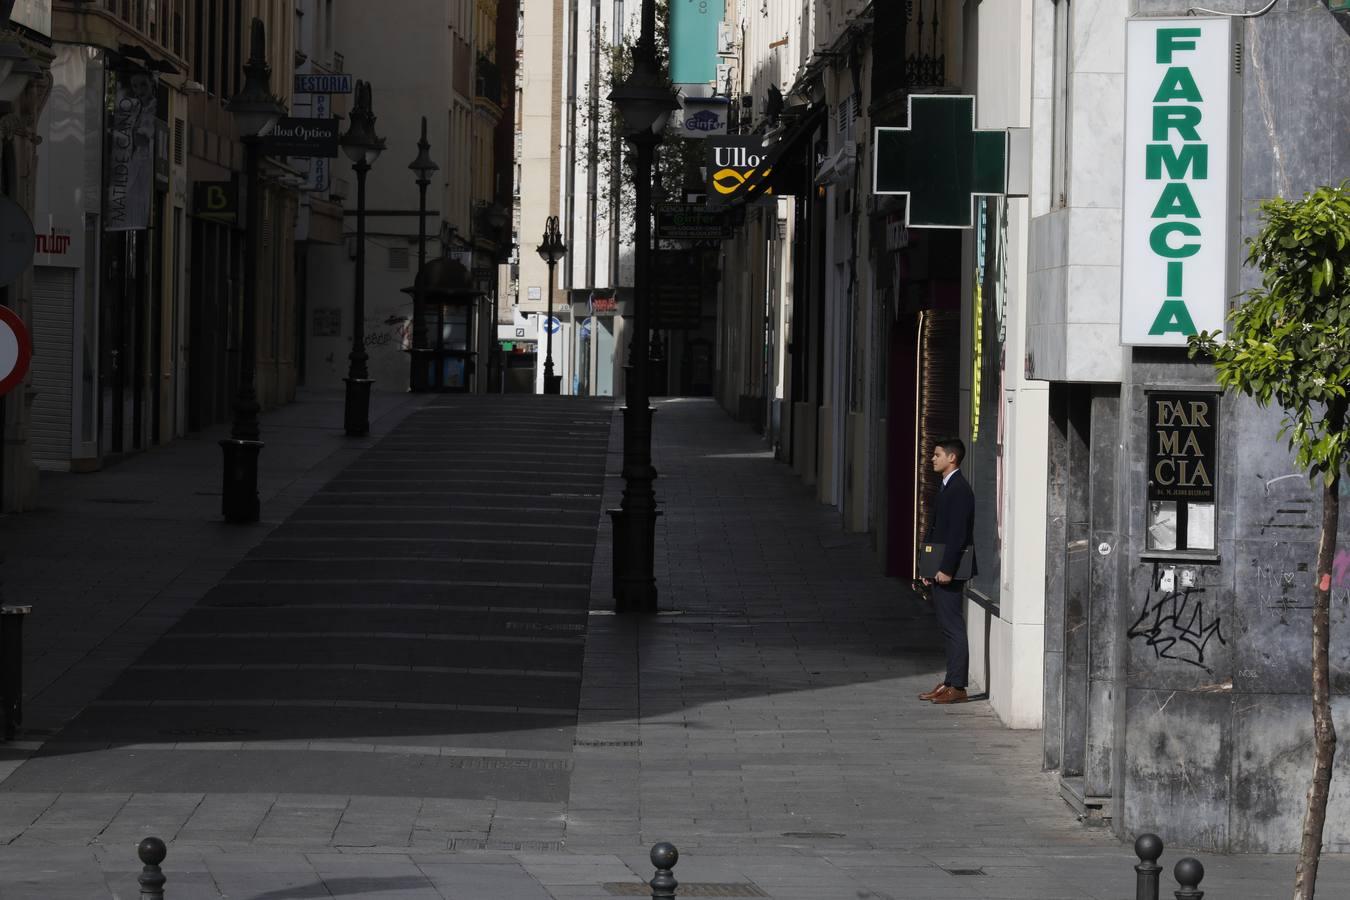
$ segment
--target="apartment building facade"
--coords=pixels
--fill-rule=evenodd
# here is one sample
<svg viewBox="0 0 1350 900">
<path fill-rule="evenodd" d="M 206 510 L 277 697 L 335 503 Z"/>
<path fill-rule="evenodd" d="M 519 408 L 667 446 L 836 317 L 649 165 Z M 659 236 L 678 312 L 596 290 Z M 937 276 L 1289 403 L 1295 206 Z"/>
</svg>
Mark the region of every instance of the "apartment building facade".
<svg viewBox="0 0 1350 900">
<path fill-rule="evenodd" d="M 143 449 L 228 418 L 230 390 L 237 381 L 242 222 L 223 223 L 202 205 L 206 185 L 225 186 L 236 202 L 242 151 L 224 104 L 241 83 L 248 21 L 258 13 L 267 21 L 274 90 L 286 103 L 294 64 L 290 5 L 258 2 L 58 3 L 51 4 L 52 101 L 41 116 L 36 208 L 40 234 L 34 268 L 35 326 L 43 350 L 35 356 L 29 459 L 37 467 L 75 471 L 97 468 L 110 457 Z M 288 401 L 295 391 L 288 235 L 293 233 L 294 189 L 272 178 L 265 191 L 270 227 L 261 236 L 259 302 L 264 308 L 258 358 L 260 395 L 266 406 Z"/>
<path fill-rule="evenodd" d="M 375 390 L 407 391 L 410 384 L 409 350 L 413 335 L 413 286 L 419 250 L 419 190 L 408 164 L 417 158 L 422 118 L 426 119 L 430 157 L 437 165 L 427 192 L 428 213 L 423 246 L 428 260 L 449 259 L 455 283 L 439 285 L 454 292 L 454 302 L 429 306 L 427 339 L 437 358 L 426 375 L 431 388 L 485 392 L 497 378 L 490 371 L 490 323 L 500 272 L 512 244 L 508 218 L 509 174 L 500 170 L 510 136 L 501 123 L 511 121 L 515 0 L 417 0 L 402 7 L 398 16 L 368 4 L 335 4 L 332 14 L 335 45 L 344 48 L 343 70 L 371 85 L 376 129 L 387 145 L 367 176 L 365 343 Z M 332 160 L 332 178 L 347 197 L 342 243 L 311 247 L 307 272 L 308 334 L 306 341 L 306 377 L 309 384 L 341 384 L 351 349 L 355 246 L 355 175 L 349 159 Z"/>
</svg>

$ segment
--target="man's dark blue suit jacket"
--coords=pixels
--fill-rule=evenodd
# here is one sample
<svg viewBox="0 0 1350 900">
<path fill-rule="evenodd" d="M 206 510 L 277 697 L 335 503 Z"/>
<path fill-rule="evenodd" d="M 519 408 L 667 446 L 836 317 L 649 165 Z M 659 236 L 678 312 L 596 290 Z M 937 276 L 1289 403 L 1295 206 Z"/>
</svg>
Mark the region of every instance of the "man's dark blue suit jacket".
<svg viewBox="0 0 1350 900">
<path fill-rule="evenodd" d="M 937 500 L 935 518 L 929 529 L 927 542 L 944 545 L 944 554 L 938 570 L 955 576 L 965 547 L 973 545 L 974 500 L 973 491 L 961 472 L 956 470 L 941 490 Z M 971 575 L 978 574 L 976 559 L 972 557 Z"/>
</svg>

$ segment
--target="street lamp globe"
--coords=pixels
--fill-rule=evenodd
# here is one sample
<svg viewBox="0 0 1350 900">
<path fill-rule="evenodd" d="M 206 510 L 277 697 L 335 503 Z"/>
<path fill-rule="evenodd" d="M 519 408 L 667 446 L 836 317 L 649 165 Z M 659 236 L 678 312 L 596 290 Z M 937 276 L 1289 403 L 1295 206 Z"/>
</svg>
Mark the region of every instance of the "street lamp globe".
<svg viewBox="0 0 1350 900">
<path fill-rule="evenodd" d="M 254 18 L 251 25 L 250 46 L 250 55 L 244 67 L 245 81 L 243 88 L 227 103 L 226 109 L 234 118 L 241 138 L 262 137 L 269 133 L 287 110 L 270 89 L 271 68 L 266 59 L 265 27 L 260 19 Z"/>
<path fill-rule="evenodd" d="M 350 114 L 350 121 L 348 129 L 340 138 L 340 145 L 349 159 L 355 164 L 373 165 L 385 147 L 385 140 L 376 134 L 374 127 L 376 119 L 372 111 L 371 85 L 367 82 L 357 80 L 355 90 L 355 104 Z"/>
<path fill-rule="evenodd" d="M 661 76 L 656 63 L 649 53 L 635 51 L 633 69 L 626 79 L 611 91 L 608 98 L 618 109 L 623 125 L 625 137 L 637 137 L 650 134 L 660 135 L 664 130 L 671 112 L 679 107 L 677 98 L 669 83 Z"/>
<path fill-rule="evenodd" d="M 419 185 L 424 184 L 429 184 L 434 173 L 438 171 L 439 167 L 429 154 L 430 147 L 427 137 L 427 122 L 426 117 L 422 117 L 421 124 L 421 134 L 418 144 L 418 155 L 407 167 L 416 174 L 416 181 Z"/>
<path fill-rule="evenodd" d="M 554 265 L 566 254 L 567 249 L 559 229 L 559 218 L 555 216 L 547 217 L 545 230 L 542 237 L 542 241 L 536 250 L 544 262 L 550 266 Z"/>
</svg>

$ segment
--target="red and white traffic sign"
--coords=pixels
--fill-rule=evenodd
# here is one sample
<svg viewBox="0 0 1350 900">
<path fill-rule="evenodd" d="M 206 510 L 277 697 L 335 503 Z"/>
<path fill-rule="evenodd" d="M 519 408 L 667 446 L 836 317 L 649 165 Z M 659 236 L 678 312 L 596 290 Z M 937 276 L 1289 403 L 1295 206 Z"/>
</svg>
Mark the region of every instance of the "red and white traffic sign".
<svg viewBox="0 0 1350 900">
<path fill-rule="evenodd" d="M 27 373 L 31 359 L 32 347 L 30 335 L 21 318 L 8 307 L 0 306 L 0 396 L 5 395 L 20 383 Z"/>
</svg>

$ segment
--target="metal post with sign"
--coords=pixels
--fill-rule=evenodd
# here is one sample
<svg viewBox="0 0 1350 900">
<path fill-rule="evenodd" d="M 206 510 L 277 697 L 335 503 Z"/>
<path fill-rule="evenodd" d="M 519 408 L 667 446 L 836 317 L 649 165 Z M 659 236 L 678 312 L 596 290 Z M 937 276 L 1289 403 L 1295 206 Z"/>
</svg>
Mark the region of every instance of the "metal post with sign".
<svg viewBox="0 0 1350 900">
<path fill-rule="evenodd" d="M 5 306 L 0 306 L 0 398 L 7 394 L 22 381 L 27 373 L 32 358 L 32 340 L 27 328 L 17 313 Z"/>
</svg>

